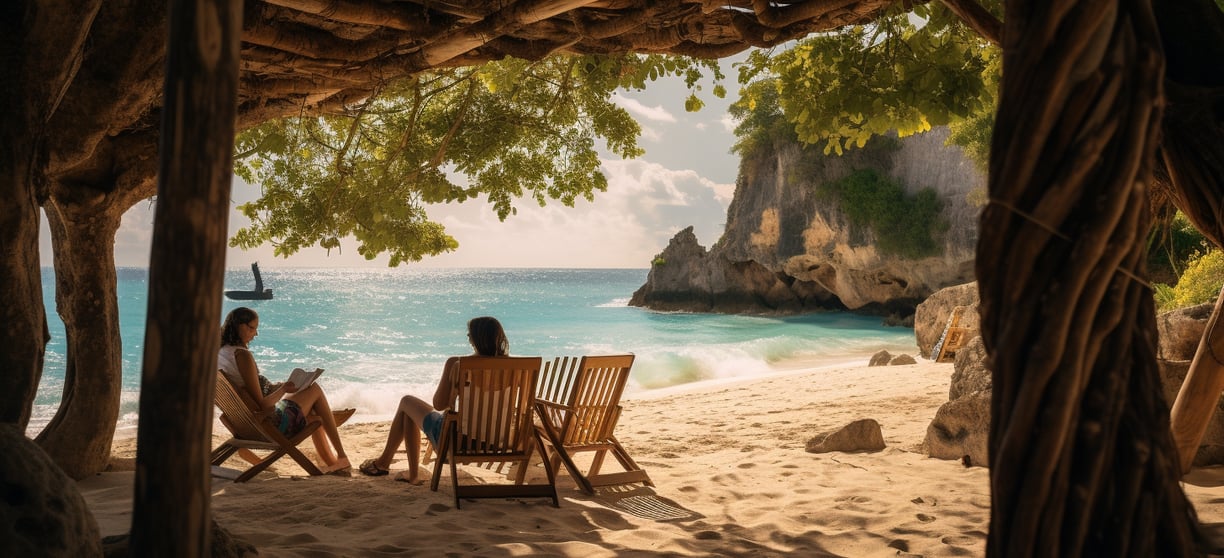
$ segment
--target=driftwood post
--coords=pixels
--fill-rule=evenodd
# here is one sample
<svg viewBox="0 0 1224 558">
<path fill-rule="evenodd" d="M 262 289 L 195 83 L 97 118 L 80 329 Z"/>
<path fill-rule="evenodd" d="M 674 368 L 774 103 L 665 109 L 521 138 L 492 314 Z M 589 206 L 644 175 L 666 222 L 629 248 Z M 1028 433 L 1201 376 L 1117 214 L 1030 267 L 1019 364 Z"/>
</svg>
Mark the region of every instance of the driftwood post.
<svg viewBox="0 0 1224 558">
<path fill-rule="evenodd" d="M 988 556 L 1189 556 L 1197 554 L 1193 511 L 1178 484 L 1180 474 L 1155 364 L 1155 304 L 1143 271 L 1145 233 L 1149 225 L 1148 194 L 1162 113 L 1163 54 L 1149 0 L 1014 0 L 1006 3 L 1003 79 L 989 169 L 989 204 L 982 214 L 976 265 L 981 294 L 982 336 L 992 363 L 993 391 L 990 446 L 992 514 L 987 547 Z"/>
<path fill-rule="evenodd" d="M 1172 432 L 1178 449 L 1182 474 L 1188 472 L 1224 388 L 1224 325 L 1220 324 L 1221 313 L 1224 308 L 1224 292 L 1222 292 L 1207 323 L 1204 333 L 1185 379 L 1179 391 L 1171 412 Z"/>
<path fill-rule="evenodd" d="M 212 418 L 212 395 L 216 366 L 237 96 L 241 5 L 240 0 L 173 0 L 170 9 L 170 33 L 160 155 L 158 201 L 150 266 L 148 311 L 143 362 L 131 550 L 133 556 L 203 556 L 209 554 L 209 452 Z"/>
</svg>

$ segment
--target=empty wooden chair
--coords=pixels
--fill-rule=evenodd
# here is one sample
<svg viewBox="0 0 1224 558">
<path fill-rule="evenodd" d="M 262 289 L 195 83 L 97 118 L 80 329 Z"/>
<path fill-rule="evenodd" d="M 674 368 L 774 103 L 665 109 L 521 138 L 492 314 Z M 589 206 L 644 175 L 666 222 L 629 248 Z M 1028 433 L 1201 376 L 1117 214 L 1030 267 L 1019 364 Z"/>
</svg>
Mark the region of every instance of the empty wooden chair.
<svg viewBox="0 0 1224 558">
<path fill-rule="evenodd" d="M 437 490 L 443 464 L 449 462 L 457 509 L 462 498 L 550 497 L 554 506 L 558 505 L 554 469 L 547 459 L 543 459 L 548 484 L 525 484 L 525 477 L 532 454 L 538 450 L 543 457 L 542 441 L 532 422 L 536 383 L 542 361 L 541 357 L 464 357 L 459 360 L 456 373 L 452 375 L 452 392 L 456 395 L 446 415 L 437 450 L 440 458 L 433 471 L 431 489 Z M 460 484 L 457 468 L 458 464 L 516 464 L 514 484 Z"/>
<path fill-rule="evenodd" d="M 630 456 L 613 434 L 621 413 L 620 399 L 627 382 L 634 355 L 559 357 L 548 366 L 541 378 L 536 407 L 541 421 L 538 427 L 553 450 L 550 460 L 554 467 L 562 462 L 584 493 L 593 494 L 595 487 L 641 482 L 649 486 L 654 486 L 647 474 Z M 604 459 L 610 451 L 623 468 L 624 472 L 600 473 Z M 588 472 L 584 473 L 572 458 L 578 452 L 595 452 Z"/>
</svg>

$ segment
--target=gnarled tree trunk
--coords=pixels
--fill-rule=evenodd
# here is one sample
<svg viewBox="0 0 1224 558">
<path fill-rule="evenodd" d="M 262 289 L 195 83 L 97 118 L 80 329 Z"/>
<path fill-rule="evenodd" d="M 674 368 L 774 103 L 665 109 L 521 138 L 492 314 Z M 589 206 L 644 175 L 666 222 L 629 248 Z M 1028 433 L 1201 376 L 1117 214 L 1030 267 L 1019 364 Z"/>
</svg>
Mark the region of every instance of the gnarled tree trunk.
<svg viewBox="0 0 1224 558">
<path fill-rule="evenodd" d="M 60 175 L 44 205 L 50 226 L 55 262 L 57 312 L 64 323 L 67 348 L 63 396 L 55 416 L 36 438 L 39 444 L 69 476 L 79 479 L 103 470 L 108 462 L 119 409 L 122 386 L 122 344 L 117 301 L 114 238 L 126 209 L 155 192 L 156 144 L 152 134 L 122 135 L 103 142 L 105 155 L 92 166 L 78 166 L 73 173 Z M 124 169 L 114 177 L 114 169 Z"/>
<path fill-rule="evenodd" d="M 1075 2 L 1017 0 L 1006 3 L 1003 83 L 991 154 L 989 188 L 991 202 L 982 215 L 977 266 L 981 296 L 982 336 L 991 358 L 994 385 L 990 444 L 992 513 L 987 549 L 990 556 L 1188 556 L 1196 554 L 1194 514 L 1178 484 L 1180 475 L 1156 368 L 1154 302 L 1142 270 L 1144 239 L 1149 223 L 1147 193 L 1160 126 L 1163 68 L 1158 35 L 1148 0 L 1106 0 Z"/>
<path fill-rule="evenodd" d="M 80 479 L 102 470 L 107 463 L 119 410 L 122 369 L 122 349 L 119 325 L 114 258 L 114 238 L 122 217 L 123 208 L 70 199 L 54 198 L 46 204 L 55 256 L 56 301 L 57 310 L 65 325 L 67 352 L 63 393 L 60 405 L 54 417 L 38 435 L 36 441 L 71 478 Z"/>
<path fill-rule="evenodd" d="M 28 421 L 42 370 L 45 347 L 49 337 L 43 303 L 38 242 L 41 198 L 45 197 L 48 123 L 65 89 L 74 78 L 80 63 L 79 53 L 102 1 L 98 0 L 71 0 L 50 5 L 32 0 L 6 1 L 0 9 L 0 71 L 7 83 L 0 89 L 0 106 L 5 107 L 5 116 L 0 119 L 0 191 L 4 192 L 5 202 L 0 205 L 0 281 L 8 300 L 0 308 L 0 383 L 0 421 L 17 423 L 24 428 Z"/>
</svg>

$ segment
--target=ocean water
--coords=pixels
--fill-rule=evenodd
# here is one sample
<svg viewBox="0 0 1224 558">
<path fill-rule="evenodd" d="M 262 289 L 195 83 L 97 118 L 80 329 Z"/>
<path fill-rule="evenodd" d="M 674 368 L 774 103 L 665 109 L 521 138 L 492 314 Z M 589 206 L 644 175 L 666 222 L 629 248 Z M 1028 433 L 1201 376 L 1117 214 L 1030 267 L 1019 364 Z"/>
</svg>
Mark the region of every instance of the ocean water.
<svg viewBox="0 0 1224 558">
<path fill-rule="evenodd" d="M 259 335 L 250 345 L 263 374 L 275 381 L 283 380 L 294 367 L 326 369 L 320 381 L 334 407 L 356 407 L 359 419 L 387 420 L 403 394 L 431 397 L 446 357 L 472 353 L 466 338 L 466 320 L 488 314 L 502 321 L 514 355 L 554 356 L 632 352 L 636 355 L 627 397 L 677 385 L 765 375 L 799 367 L 808 368 L 858 362 L 878 350 L 915 353 L 912 329 L 883 327 L 879 318 L 833 313 L 788 317 L 773 317 L 654 312 L 626 305 L 632 293 L 646 281 L 647 269 L 280 269 L 270 266 L 261 269 L 266 286 L 274 289 L 275 299 L 264 301 L 224 301 L 222 315 L 239 306 L 248 305 L 260 314 Z M 119 432 L 131 431 L 136 425 L 146 309 L 147 269 L 123 268 L 118 270 L 118 300 L 123 346 L 123 387 Z M 65 349 L 64 329 L 54 310 L 54 279 L 51 269 L 43 268 L 43 286 L 52 338 L 29 432 L 38 432 L 56 411 L 63 389 Z M 226 289 L 254 288 L 249 268 L 227 270 Z"/>
</svg>

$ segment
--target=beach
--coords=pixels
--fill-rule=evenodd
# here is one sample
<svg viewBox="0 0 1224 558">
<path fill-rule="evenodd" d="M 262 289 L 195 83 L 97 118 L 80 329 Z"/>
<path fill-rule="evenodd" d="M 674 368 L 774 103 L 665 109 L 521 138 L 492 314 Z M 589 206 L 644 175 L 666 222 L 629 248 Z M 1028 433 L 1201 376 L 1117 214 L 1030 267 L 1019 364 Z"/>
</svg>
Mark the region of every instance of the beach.
<svg viewBox="0 0 1224 558">
<path fill-rule="evenodd" d="M 558 474 L 559 508 L 546 499 L 469 499 L 455 509 L 449 469 L 443 471 L 439 491 L 390 480 L 407 465 L 400 453 L 389 477 L 308 476 L 288 457 L 246 484 L 213 478 L 212 505 L 216 521 L 241 541 L 256 546 L 261 556 L 762 556 L 984 556 L 990 515 L 989 470 L 924 456 L 919 448 L 937 408 L 946 401 L 953 365 L 922 361 L 913 365 L 869 367 L 861 365 L 791 371 L 757 378 L 693 386 L 626 400 L 616 436 L 656 484 L 603 488 L 594 496 L 583 494 L 563 468 Z M 126 533 L 130 522 L 131 471 L 135 440 L 117 440 L 113 458 L 116 470 L 79 482 L 104 535 Z M 879 421 L 887 448 L 876 452 L 812 454 L 804 450 L 809 438 L 863 418 Z M 1224 523 L 1224 476 L 1208 468 L 1192 472 L 1184 486 L 1204 523 Z M 378 454 L 386 438 L 386 421 L 342 425 L 343 441 L 354 464 Z M 480 469 L 460 468 L 460 478 L 495 478 L 500 475 Z M 545 477 L 538 464 L 529 471 L 529 479 Z M 604 469 L 619 470 L 610 458 Z M 236 459 L 226 466 L 242 467 Z"/>
</svg>

